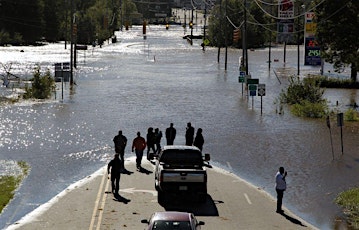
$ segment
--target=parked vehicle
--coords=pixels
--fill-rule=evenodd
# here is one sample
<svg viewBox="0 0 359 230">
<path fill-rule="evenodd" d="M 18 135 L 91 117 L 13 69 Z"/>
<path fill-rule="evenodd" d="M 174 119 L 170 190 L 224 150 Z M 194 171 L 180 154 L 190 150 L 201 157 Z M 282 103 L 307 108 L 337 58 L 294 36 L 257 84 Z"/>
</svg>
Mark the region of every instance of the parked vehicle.
<svg viewBox="0 0 359 230">
<path fill-rule="evenodd" d="M 171 230 L 175 229 L 188 230 L 200 230 L 202 225 L 206 224 L 202 221 L 198 221 L 194 215 L 193 213 L 181 212 L 169 211 L 167 212 L 156 212 L 152 214 L 149 220 L 145 219 L 140 221 L 142 222 L 140 223 L 146 223 L 147 225 L 147 230 L 154 230 L 152 229 L 161 230 Z"/>
<path fill-rule="evenodd" d="M 203 156 L 201 151 L 195 146 L 173 145 L 169 146 L 164 146 L 156 161 L 155 178 L 155 187 L 158 193 L 158 202 L 161 203 L 170 201 L 169 197 L 174 196 L 187 198 L 191 197 L 201 202 L 205 202 L 207 198 L 207 177 L 206 166 L 209 166 L 210 155 L 206 154 Z"/>
</svg>

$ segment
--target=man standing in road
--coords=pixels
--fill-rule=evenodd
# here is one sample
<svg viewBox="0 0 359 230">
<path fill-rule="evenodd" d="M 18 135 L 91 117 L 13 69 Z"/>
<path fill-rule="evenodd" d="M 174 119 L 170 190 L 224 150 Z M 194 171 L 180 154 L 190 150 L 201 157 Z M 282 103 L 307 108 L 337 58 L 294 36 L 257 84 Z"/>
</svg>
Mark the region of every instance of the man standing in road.
<svg viewBox="0 0 359 230">
<path fill-rule="evenodd" d="M 119 130 L 118 135 L 115 136 L 113 140 L 115 146 L 115 150 L 116 154 L 120 154 L 118 155 L 120 156 L 123 168 L 123 170 L 125 169 L 124 166 L 124 156 L 125 148 L 127 144 L 127 138 L 122 134 L 122 130 Z"/>
<path fill-rule="evenodd" d="M 277 194 L 277 207 L 276 211 L 277 213 L 281 213 L 285 212 L 282 210 L 282 201 L 284 192 L 286 189 L 286 184 L 285 177 L 287 176 L 287 172 L 284 169 L 284 167 L 280 167 L 275 177 L 276 182 L 276 186 L 275 186 Z"/>
<path fill-rule="evenodd" d="M 139 171 L 141 168 L 141 163 L 143 155 L 143 152 L 146 147 L 146 142 L 144 138 L 142 137 L 141 136 L 140 132 L 137 132 L 137 136 L 138 137 L 134 138 L 132 146 L 132 153 L 135 149 L 136 157 L 136 166 Z"/>
<path fill-rule="evenodd" d="M 192 127 L 190 122 L 188 123 L 187 124 L 186 132 L 185 136 L 186 140 L 186 145 L 188 146 L 192 146 L 194 138 L 194 134 L 195 132 L 194 127 Z"/>
<path fill-rule="evenodd" d="M 176 130 L 173 126 L 173 123 L 170 123 L 170 128 L 169 126 L 166 130 L 166 135 L 167 145 L 173 145 L 175 137 L 176 137 Z"/>
<path fill-rule="evenodd" d="M 204 139 L 202 134 L 202 130 L 200 127 L 197 131 L 197 133 L 193 143 L 193 145 L 197 147 L 202 151 L 203 149 Z"/>
<path fill-rule="evenodd" d="M 112 188 L 111 192 L 113 193 L 115 197 L 118 197 L 119 195 L 119 186 L 121 173 L 123 164 L 119 157 L 119 154 L 116 153 L 113 159 L 108 163 L 108 167 L 107 168 L 108 174 L 111 174 L 111 184 Z"/>
</svg>

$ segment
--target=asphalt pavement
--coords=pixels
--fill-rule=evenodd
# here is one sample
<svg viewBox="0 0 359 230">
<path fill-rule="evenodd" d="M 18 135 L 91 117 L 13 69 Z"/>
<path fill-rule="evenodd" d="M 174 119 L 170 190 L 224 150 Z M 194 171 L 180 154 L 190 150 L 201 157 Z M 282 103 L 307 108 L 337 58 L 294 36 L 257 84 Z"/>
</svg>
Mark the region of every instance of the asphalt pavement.
<svg viewBox="0 0 359 230">
<path fill-rule="evenodd" d="M 141 223 L 141 219 L 148 219 L 153 212 L 171 210 L 193 212 L 198 220 L 206 222 L 202 229 L 214 230 L 223 229 L 317 229 L 285 208 L 283 214 L 276 213 L 276 200 L 261 189 L 255 187 L 229 172 L 220 169 L 216 167 L 208 168 L 208 195 L 205 204 L 187 200 L 175 200 L 162 206 L 157 201 L 157 193 L 154 187 L 154 164 L 144 159 L 141 172 L 136 170 L 134 158 L 128 158 L 125 163 L 127 172 L 121 176 L 120 189 L 120 197 L 115 198 L 111 191 L 111 184 L 107 174 L 107 167 L 105 166 L 97 172 L 80 182 L 68 188 L 50 201 L 8 228 L 9 229 L 35 230 L 42 229 L 91 229 L 145 229 L 146 225 Z"/>
</svg>

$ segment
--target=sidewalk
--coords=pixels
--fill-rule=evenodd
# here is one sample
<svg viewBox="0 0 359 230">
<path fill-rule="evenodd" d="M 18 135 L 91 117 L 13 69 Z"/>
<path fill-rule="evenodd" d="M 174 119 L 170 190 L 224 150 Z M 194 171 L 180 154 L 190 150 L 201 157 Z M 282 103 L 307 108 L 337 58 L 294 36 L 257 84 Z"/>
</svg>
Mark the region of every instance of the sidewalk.
<svg viewBox="0 0 359 230">
<path fill-rule="evenodd" d="M 107 177 L 106 166 L 78 184 L 70 187 L 49 202 L 21 220 L 16 225 L 12 225 L 7 229 L 21 229 L 25 230 L 52 229 L 144 229 L 146 225 L 141 223 L 141 219 L 148 219 L 153 212 L 165 210 L 157 201 L 157 193 L 154 188 L 154 165 L 144 159 L 142 165 L 145 170 L 141 172 L 136 171 L 134 158 L 126 159 L 126 167 L 130 174 L 122 174 L 120 186 L 121 199 L 115 199 L 111 193 L 110 182 Z M 202 204 L 194 203 L 179 203 L 166 207 L 166 210 L 171 210 L 194 212 L 198 219 L 206 223 L 202 228 L 211 230 L 226 229 L 316 229 L 286 209 L 283 215 L 275 213 L 276 201 L 266 193 L 230 173 L 217 168 L 209 168 L 208 173 L 208 197 L 206 203 Z"/>
</svg>

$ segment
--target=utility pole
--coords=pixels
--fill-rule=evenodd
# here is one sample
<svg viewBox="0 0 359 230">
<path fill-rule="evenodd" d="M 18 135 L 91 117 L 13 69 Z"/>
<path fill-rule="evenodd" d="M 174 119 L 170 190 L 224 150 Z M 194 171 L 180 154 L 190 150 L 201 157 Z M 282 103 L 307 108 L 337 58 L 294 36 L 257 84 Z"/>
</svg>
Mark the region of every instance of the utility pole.
<svg viewBox="0 0 359 230">
<path fill-rule="evenodd" d="M 248 74 L 248 59 L 247 42 L 247 0 L 244 0 L 244 18 L 243 35 L 243 59 L 245 66 L 245 70 L 247 76 Z"/>
<path fill-rule="evenodd" d="M 228 38 L 227 40 L 228 35 L 227 30 L 227 10 L 228 0 L 226 0 L 225 3 L 225 19 L 226 17 L 224 28 L 225 26 L 225 70 L 227 70 L 227 66 L 228 46 L 227 42 Z"/>
<path fill-rule="evenodd" d="M 74 24 L 73 20 L 74 14 L 73 4 L 73 0 L 71 0 L 70 5 L 70 12 L 71 22 L 70 29 L 71 27 L 70 36 L 71 44 L 70 47 L 71 47 L 70 50 L 70 83 L 72 86 L 73 82 L 73 58 L 73 48 L 74 50 L 73 42 Z"/>
</svg>

